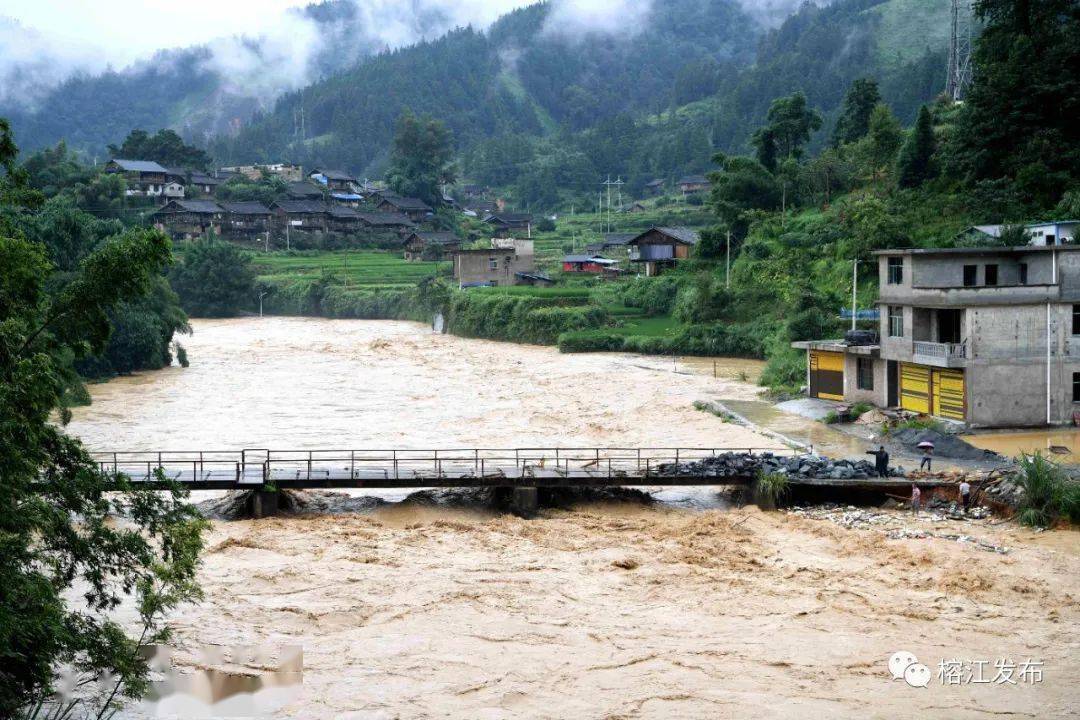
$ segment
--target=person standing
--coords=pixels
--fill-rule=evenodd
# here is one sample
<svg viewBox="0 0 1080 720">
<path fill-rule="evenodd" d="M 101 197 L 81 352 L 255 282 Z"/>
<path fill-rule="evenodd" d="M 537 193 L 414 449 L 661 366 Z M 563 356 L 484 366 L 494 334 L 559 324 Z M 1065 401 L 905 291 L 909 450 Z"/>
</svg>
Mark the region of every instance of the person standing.
<svg viewBox="0 0 1080 720">
<path fill-rule="evenodd" d="M 971 486 L 965 477 L 959 485 L 959 492 L 964 514 L 967 514 L 969 509 L 970 500 Z"/>
<path fill-rule="evenodd" d="M 877 473 L 880 478 L 888 478 L 888 465 L 890 456 L 882 444 L 877 451 L 869 450 L 865 453 L 875 456 L 875 468 Z"/>
<path fill-rule="evenodd" d="M 912 512 L 916 513 L 920 510 L 921 498 L 921 491 L 914 482 L 912 486 L 911 502 Z"/>
<path fill-rule="evenodd" d="M 919 468 L 921 470 L 925 467 L 927 473 L 932 472 L 931 468 L 933 452 L 933 446 L 927 445 L 922 447 L 923 453 Z"/>
</svg>

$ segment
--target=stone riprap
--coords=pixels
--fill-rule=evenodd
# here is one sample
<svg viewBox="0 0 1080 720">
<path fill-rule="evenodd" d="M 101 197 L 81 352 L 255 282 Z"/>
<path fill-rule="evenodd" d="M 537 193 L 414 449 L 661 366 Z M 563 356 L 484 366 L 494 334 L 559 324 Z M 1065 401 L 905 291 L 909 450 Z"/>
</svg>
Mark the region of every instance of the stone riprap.
<svg viewBox="0 0 1080 720">
<path fill-rule="evenodd" d="M 760 474 L 778 474 L 801 478 L 846 480 L 876 478 L 877 474 L 873 463 L 865 460 L 832 459 L 810 454 L 787 456 L 779 456 L 769 453 L 750 454 L 744 453 L 725 453 L 700 460 L 683 463 L 669 463 L 660 466 L 659 470 L 662 475 L 692 474 L 710 478 L 735 477 L 752 477 Z M 904 477 L 903 468 L 891 467 L 889 473 L 892 477 Z"/>
</svg>

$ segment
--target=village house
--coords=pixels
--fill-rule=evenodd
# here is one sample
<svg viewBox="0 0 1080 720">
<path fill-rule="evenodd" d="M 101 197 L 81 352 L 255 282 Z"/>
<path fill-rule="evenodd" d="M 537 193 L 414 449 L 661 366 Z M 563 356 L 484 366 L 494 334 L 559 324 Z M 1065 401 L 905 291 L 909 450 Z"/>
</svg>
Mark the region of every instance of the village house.
<svg viewBox="0 0 1080 720">
<path fill-rule="evenodd" d="M 283 200 L 276 200 L 270 207 L 274 214 L 275 224 L 281 231 L 292 230 L 308 232 L 327 232 L 329 216 L 326 205 L 320 201 L 304 200 Z"/>
<path fill-rule="evenodd" d="M 248 238 L 264 234 L 271 230 L 271 220 L 273 214 L 269 208 L 257 201 L 242 201 L 240 202 L 225 202 L 219 203 L 224 212 L 223 230 L 233 236 Z"/>
<path fill-rule="evenodd" d="M 341 205 L 331 204 L 326 208 L 327 214 L 327 230 L 331 232 L 346 233 L 354 233 L 361 229 L 362 223 L 360 214 L 353 208 Z"/>
<path fill-rule="evenodd" d="M 406 237 L 404 248 L 404 260 L 413 261 L 423 260 L 422 255 L 427 247 L 436 247 L 443 256 L 461 249 L 462 241 L 453 232 L 413 232 Z"/>
<path fill-rule="evenodd" d="M 659 275 L 664 269 L 674 267 L 678 261 L 689 258 L 691 251 L 698 241 L 698 233 L 685 227 L 655 227 L 635 236 L 626 243 L 629 253 L 630 262 L 643 264 L 646 277 Z"/>
<path fill-rule="evenodd" d="M 680 192 L 685 195 L 701 192 L 708 190 L 710 186 L 708 179 L 702 175 L 690 175 L 682 178 L 678 181 L 677 186 Z"/>
<path fill-rule="evenodd" d="M 974 427 L 1034 426 L 1072 423 L 1080 413 L 1080 246 L 1036 246 L 892 250 L 876 251 L 879 279 L 879 339 L 820 340 L 793 343 L 794 347 L 807 350 L 807 383 L 811 396 L 848 402 L 863 401 L 962 422 Z"/>
<path fill-rule="evenodd" d="M 330 201 L 335 204 L 355 209 L 358 208 L 363 200 L 363 196 L 359 193 L 338 191 L 330 193 Z"/>
<path fill-rule="evenodd" d="M 656 197 L 664 194 L 666 182 L 662 179 L 655 179 L 645 184 L 645 191 L 647 196 Z"/>
<path fill-rule="evenodd" d="M 331 191 L 338 191 L 351 193 L 355 192 L 358 185 L 357 179 L 348 173 L 340 170 L 320 169 L 316 169 L 309 173 L 308 177 L 315 182 L 326 187 Z"/>
<path fill-rule="evenodd" d="M 221 185 L 223 181 L 217 178 L 202 172 L 192 171 L 189 178 L 188 187 L 189 191 L 193 191 L 206 197 L 213 196 L 216 191 L 217 187 Z"/>
<path fill-rule="evenodd" d="M 420 199 L 403 197 L 389 193 L 383 193 L 375 207 L 381 212 L 392 213 L 402 213 L 414 221 L 421 221 L 432 216 L 434 212 L 432 208 Z"/>
<path fill-rule="evenodd" d="M 407 217 L 399 213 L 388 213 L 382 212 L 368 213 L 362 212 L 357 214 L 362 226 L 373 231 L 391 231 L 403 235 L 415 228 L 415 224 Z"/>
<path fill-rule="evenodd" d="M 617 269 L 617 261 L 595 254 L 569 254 L 564 257 L 562 263 L 562 269 L 564 273 L 610 274 Z"/>
<path fill-rule="evenodd" d="M 126 196 L 134 196 L 160 197 L 164 195 L 168 172 L 165 168 L 156 162 L 143 160 L 113 159 L 106 164 L 104 171 L 111 174 L 121 174 L 127 183 Z"/>
<path fill-rule="evenodd" d="M 493 227 L 493 233 L 495 237 L 506 238 L 520 236 L 531 238 L 532 215 L 525 213 L 516 213 L 496 212 L 485 217 L 483 222 Z"/>
<path fill-rule="evenodd" d="M 637 214 L 642 213 L 647 211 L 646 207 L 643 203 L 639 202 L 635 202 L 625 208 L 624 212 L 633 214 Z"/>
<path fill-rule="evenodd" d="M 493 201 L 478 199 L 471 199 L 466 201 L 463 207 L 463 212 L 467 215 L 474 217 L 485 217 L 498 211 L 497 204 Z"/>
<path fill-rule="evenodd" d="M 286 194 L 289 199 L 296 200 L 306 200 L 321 201 L 324 196 L 323 189 L 305 181 L 289 182 L 286 188 Z"/>
<path fill-rule="evenodd" d="M 223 208 L 213 201 L 205 200 L 178 200 L 171 200 L 152 214 L 151 219 L 155 227 L 164 232 L 174 239 L 188 240 L 208 234 L 220 234 L 224 213 Z"/>
<path fill-rule="evenodd" d="M 537 272 L 533 243 L 529 240 L 493 240 L 490 248 L 457 250 L 453 255 L 454 267 L 454 277 L 462 288 L 480 286 L 501 286 L 551 284 L 551 279 Z"/>
<path fill-rule="evenodd" d="M 1061 220 L 1059 221 L 1044 221 L 1026 224 L 1023 226 L 1030 239 L 1029 244 L 1038 246 L 1071 244 L 1076 240 L 1078 227 L 1080 227 L 1080 221 L 1074 220 Z M 1002 224 L 978 225 L 967 228 L 958 235 L 958 239 L 965 241 L 973 241 L 977 242 L 1000 238 L 1003 230 L 1009 226 Z"/>
</svg>

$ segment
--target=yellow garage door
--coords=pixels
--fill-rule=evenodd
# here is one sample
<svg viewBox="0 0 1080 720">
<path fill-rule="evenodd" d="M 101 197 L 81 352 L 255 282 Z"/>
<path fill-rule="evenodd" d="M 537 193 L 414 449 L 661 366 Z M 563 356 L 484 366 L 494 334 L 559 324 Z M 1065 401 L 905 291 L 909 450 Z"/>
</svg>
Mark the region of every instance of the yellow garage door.
<svg viewBox="0 0 1080 720">
<path fill-rule="evenodd" d="M 901 363 L 900 370 L 900 393 L 901 407 L 906 410 L 926 414 L 930 413 L 930 368 L 918 365 L 906 363 Z"/>
<path fill-rule="evenodd" d="M 932 415 L 959 420 L 965 420 L 965 387 L 963 371 L 951 369 L 934 369 L 932 375 Z"/>
<path fill-rule="evenodd" d="M 837 401 L 843 400 L 844 372 L 844 357 L 843 353 L 819 351 L 811 351 L 809 356 L 810 370 L 810 396 Z"/>
</svg>

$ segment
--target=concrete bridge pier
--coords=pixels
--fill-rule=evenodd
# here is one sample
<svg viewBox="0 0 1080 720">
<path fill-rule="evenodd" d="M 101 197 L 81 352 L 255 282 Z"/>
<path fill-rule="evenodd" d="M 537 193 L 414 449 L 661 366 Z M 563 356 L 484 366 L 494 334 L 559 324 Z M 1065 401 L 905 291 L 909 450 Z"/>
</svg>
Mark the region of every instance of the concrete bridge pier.
<svg viewBox="0 0 1080 720">
<path fill-rule="evenodd" d="M 539 508 L 538 495 L 538 487 L 513 487 L 510 505 L 511 511 L 520 517 L 528 519 L 536 516 Z"/>
<path fill-rule="evenodd" d="M 263 489 L 252 491 L 250 502 L 250 510 L 251 517 L 257 519 L 274 516 L 277 514 L 279 507 L 280 493 L 276 491 Z"/>
</svg>

